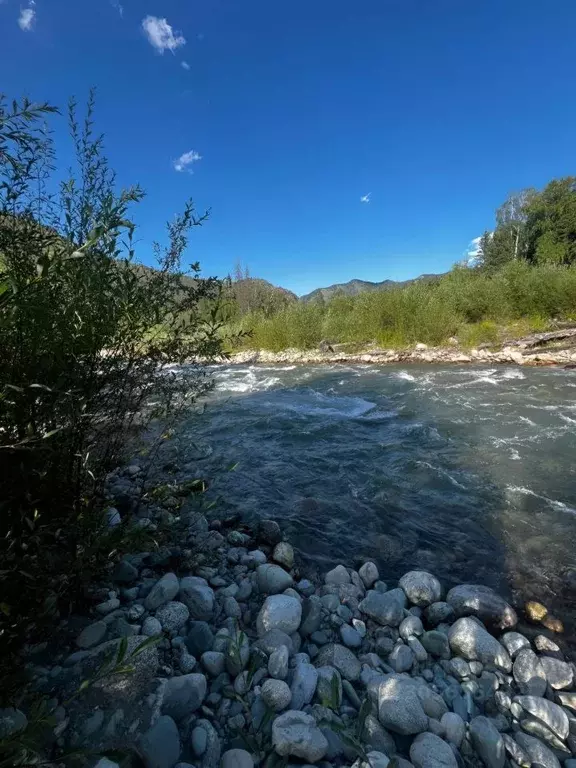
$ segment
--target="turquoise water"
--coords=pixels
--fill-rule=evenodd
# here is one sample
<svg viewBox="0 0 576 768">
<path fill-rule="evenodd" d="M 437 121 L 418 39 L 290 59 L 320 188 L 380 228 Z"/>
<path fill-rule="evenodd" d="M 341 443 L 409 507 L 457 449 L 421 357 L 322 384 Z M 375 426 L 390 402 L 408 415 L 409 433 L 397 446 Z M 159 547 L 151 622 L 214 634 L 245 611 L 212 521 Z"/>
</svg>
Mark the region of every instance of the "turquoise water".
<svg viewBox="0 0 576 768">
<path fill-rule="evenodd" d="M 563 618 L 572 613 L 574 594 L 568 588 L 565 572 L 576 565 L 576 372 L 550 369 L 413 366 L 241 366 L 216 369 L 216 388 L 203 414 L 186 424 L 189 445 L 205 449 L 209 456 L 200 463 L 201 471 L 213 479 L 211 495 L 220 499 L 219 509 L 238 511 L 247 517 L 274 517 L 282 523 L 307 567 L 325 570 L 328 565 L 368 557 L 377 560 L 384 578 L 395 578 L 408 569 L 420 567 L 433 571 L 448 585 L 468 581 L 487 584 L 519 600 L 538 597 Z M 239 462 L 233 473 L 221 469 Z"/>
</svg>

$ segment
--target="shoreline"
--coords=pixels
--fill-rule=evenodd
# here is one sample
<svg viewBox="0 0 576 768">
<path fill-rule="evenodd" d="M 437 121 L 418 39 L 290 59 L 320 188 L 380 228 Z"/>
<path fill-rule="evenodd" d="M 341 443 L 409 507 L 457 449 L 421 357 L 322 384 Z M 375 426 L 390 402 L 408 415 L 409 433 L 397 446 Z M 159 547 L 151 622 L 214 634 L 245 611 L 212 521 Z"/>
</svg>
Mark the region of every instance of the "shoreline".
<svg viewBox="0 0 576 768">
<path fill-rule="evenodd" d="M 338 350 L 331 352 L 324 352 L 317 350 L 288 349 L 280 352 L 273 352 L 266 350 L 245 350 L 231 354 L 227 362 L 231 364 L 333 364 L 337 363 L 376 364 L 381 365 L 403 363 L 456 364 L 486 363 L 501 365 L 513 365 L 537 367 L 552 366 L 576 368 L 576 348 L 560 349 L 531 349 L 523 347 L 518 342 L 516 346 L 505 346 L 496 350 L 477 348 L 464 351 L 456 347 L 430 347 L 419 344 L 412 348 L 398 350 L 369 347 L 357 352 Z"/>
</svg>

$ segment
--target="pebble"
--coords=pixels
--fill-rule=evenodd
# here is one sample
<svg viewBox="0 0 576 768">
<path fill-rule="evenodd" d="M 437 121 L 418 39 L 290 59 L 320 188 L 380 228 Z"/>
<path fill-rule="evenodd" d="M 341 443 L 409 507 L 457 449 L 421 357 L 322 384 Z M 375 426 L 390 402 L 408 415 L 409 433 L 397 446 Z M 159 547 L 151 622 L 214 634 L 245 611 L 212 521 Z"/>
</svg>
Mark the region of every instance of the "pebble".
<svg viewBox="0 0 576 768">
<path fill-rule="evenodd" d="M 486 625 L 498 630 L 512 629 L 517 623 L 517 615 L 513 608 L 499 595 L 487 586 L 479 585 L 462 584 L 450 589 L 445 601 L 453 607 L 457 618 L 473 615 L 480 619 Z"/>
<path fill-rule="evenodd" d="M 284 644 L 271 653 L 268 660 L 268 671 L 271 677 L 280 680 L 285 680 L 288 674 L 289 650 Z"/>
<path fill-rule="evenodd" d="M 299 654 L 296 665 L 293 672 L 291 686 L 290 684 L 292 709 L 301 709 L 312 701 L 317 686 L 318 674 L 317 670 L 309 661 L 309 657 L 305 654 Z"/>
<path fill-rule="evenodd" d="M 207 682 L 205 676 L 201 674 L 192 673 L 168 679 L 165 685 L 162 706 L 162 713 L 169 716 L 178 721 L 192 712 L 196 711 L 201 705 L 206 695 L 207 689 Z"/>
<path fill-rule="evenodd" d="M 348 648 L 335 643 L 322 646 L 315 661 L 317 667 L 324 666 L 331 666 L 338 670 L 342 677 L 352 682 L 356 680 L 360 677 L 361 667 L 360 663 L 355 655 Z"/>
<path fill-rule="evenodd" d="M 274 549 L 272 557 L 274 561 L 288 570 L 292 569 L 294 565 L 294 549 L 288 542 L 279 542 Z"/>
<path fill-rule="evenodd" d="M 76 640 L 77 646 L 83 650 L 94 647 L 102 642 L 108 630 L 107 624 L 102 621 L 97 621 L 84 628 Z"/>
<path fill-rule="evenodd" d="M 562 707 L 546 699 L 533 695 L 522 695 L 514 697 L 513 701 L 518 704 L 527 712 L 541 721 L 553 731 L 560 739 L 565 740 L 569 732 L 569 722 L 566 714 Z"/>
<path fill-rule="evenodd" d="M 487 768 L 503 768 L 505 761 L 505 750 L 503 740 L 499 732 L 490 719 L 483 716 L 479 716 L 472 719 L 469 727 L 469 731 L 472 744 Z"/>
<path fill-rule="evenodd" d="M 361 579 L 366 589 L 371 589 L 375 582 L 379 580 L 379 574 L 377 566 L 372 562 L 365 562 L 361 567 L 358 572 Z"/>
<path fill-rule="evenodd" d="M 288 588 L 293 586 L 293 579 L 285 570 L 278 565 L 268 564 L 259 565 L 257 569 L 257 582 L 259 591 L 264 594 L 274 595 L 282 592 Z"/>
<path fill-rule="evenodd" d="M 231 749 L 224 753 L 221 760 L 221 768 L 254 768 L 254 761 L 252 755 L 248 752 L 242 749 Z"/>
<path fill-rule="evenodd" d="M 156 610 L 162 605 L 173 599 L 178 594 L 180 587 L 180 583 L 177 576 L 173 573 L 166 573 L 153 587 L 145 599 L 144 605 L 147 610 L 152 611 Z"/>
<path fill-rule="evenodd" d="M 450 627 L 448 638 L 452 651 L 468 660 L 478 660 L 485 664 L 491 664 L 507 672 L 511 671 L 512 665 L 511 660 L 505 648 L 480 624 L 472 618 L 460 618 Z"/>
<path fill-rule="evenodd" d="M 438 736 L 431 733 L 421 733 L 414 740 L 410 748 L 410 758 L 415 768 L 457 768 L 458 764 L 455 756 L 450 746 Z"/>
<path fill-rule="evenodd" d="M 371 589 L 359 605 L 359 610 L 380 624 L 398 627 L 403 618 L 403 608 L 395 596 L 389 592 L 383 593 Z"/>
<path fill-rule="evenodd" d="M 414 655 L 411 649 L 406 645 L 400 644 L 395 646 L 395 647 L 388 657 L 388 662 L 396 673 L 406 672 L 411 669 L 414 663 Z"/>
<path fill-rule="evenodd" d="M 302 613 L 302 607 L 299 601 L 295 598 L 289 596 L 276 594 L 267 597 L 257 617 L 256 623 L 258 634 L 261 637 L 271 630 L 280 630 L 290 635 L 298 630 L 301 621 Z"/>
<path fill-rule="evenodd" d="M 466 731 L 466 727 L 462 718 L 457 714 L 453 712 L 445 712 L 440 721 L 443 726 L 446 740 L 459 748 L 464 738 Z"/>
<path fill-rule="evenodd" d="M 225 657 L 224 653 L 213 651 L 205 651 L 202 655 L 200 660 L 202 665 L 211 677 L 217 677 L 224 671 L 225 665 Z"/>
<path fill-rule="evenodd" d="M 378 683 L 377 692 L 378 718 L 384 727 L 396 733 L 404 735 L 416 734 L 426 730 L 428 726 L 428 716 L 424 710 L 417 691 L 417 687 L 410 678 L 394 674 L 392 674 Z"/>
<path fill-rule="evenodd" d="M 500 639 L 500 641 L 507 651 L 512 659 L 515 659 L 519 652 L 525 649 L 530 649 L 530 641 L 524 636 L 517 632 L 506 632 Z"/>
<path fill-rule="evenodd" d="M 573 683 L 573 679 L 574 675 L 572 666 L 555 658 L 544 656 L 540 658 L 540 663 L 543 669 L 548 682 L 553 689 L 559 690 L 571 687 Z"/>
<path fill-rule="evenodd" d="M 169 601 L 156 610 L 155 617 L 160 623 L 164 631 L 170 632 L 178 630 L 185 625 L 189 618 L 190 614 L 186 605 L 177 601 Z"/>
<path fill-rule="evenodd" d="M 215 597 L 213 589 L 209 586 L 205 579 L 198 577 L 184 577 L 180 583 L 179 600 L 186 605 L 190 613 L 190 617 L 195 620 L 211 620 L 214 610 Z"/>
<path fill-rule="evenodd" d="M 142 625 L 141 634 L 150 637 L 158 636 L 162 634 L 162 626 L 160 622 L 156 617 L 148 616 L 144 621 Z"/>
<path fill-rule="evenodd" d="M 156 722 L 139 740 L 139 752 L 146 768 L 172 768 L 179 759 L 181 750 L 180 736 L 175 722 L 170 716 L 162 715 Z"/>
<path fill-rule="evenodd" d="M 324 580 L 325 584 L 333 584 L 337 585 L 344 584 L 349 584 L 351 580 L 350 576 L 346 568 L 342 565 L 338 565 L 333 569 L 325 574 Z"/>
<path fill-rule="evenodd" d="M 360 648 L 362 644 L 362 638 L 356 629 L 355 629 L 348 624 L 343 624 L 339 629 L 340 637 L 345 646 L 352 648 Z"/>
</svg>

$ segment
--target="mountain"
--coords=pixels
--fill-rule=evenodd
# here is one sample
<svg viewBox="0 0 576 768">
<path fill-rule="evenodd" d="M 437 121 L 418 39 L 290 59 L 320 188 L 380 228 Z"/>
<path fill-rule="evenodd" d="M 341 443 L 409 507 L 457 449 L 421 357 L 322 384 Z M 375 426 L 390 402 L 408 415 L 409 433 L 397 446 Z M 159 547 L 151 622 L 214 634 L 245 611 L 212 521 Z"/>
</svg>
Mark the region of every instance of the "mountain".
<svg viewBox="0 0 576 768">
<path fill-rule="evenodd" d="M 327 287 L 319 288 L 301 297 L 301 301 L 308 302 L 318 300 L 328 301 L 335 295 L 339 293 L 349 296 L 354 296 L 367 291 L 384 290 L 392 288 L 407 286 L 412 283 L 420 281 L 424 281 L 428 282 L 440 279 L 442 275 L 432 274 L 425 274 L 416 278 L 404 281 L 385 280 L 380 282 L 373 282 L 354 279 L 342 284 L 334 284 Z"/>
</svg>

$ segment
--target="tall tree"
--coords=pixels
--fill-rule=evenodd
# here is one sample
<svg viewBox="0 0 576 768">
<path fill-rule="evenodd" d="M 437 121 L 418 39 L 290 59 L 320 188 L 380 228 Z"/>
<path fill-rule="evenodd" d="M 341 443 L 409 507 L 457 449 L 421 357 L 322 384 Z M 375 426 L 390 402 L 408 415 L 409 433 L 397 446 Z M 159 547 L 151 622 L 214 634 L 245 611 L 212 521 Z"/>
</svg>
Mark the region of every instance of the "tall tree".
<svg viewBox="0 0 576 768">
<path fill-rule="evenodd" d="M 532 263 L 576 264 L 576 176 L 569 176 L 551 181 L 542 192 L 531 200 L 527 209 L 526 236 L 526 256 Z"/>
</svg>

